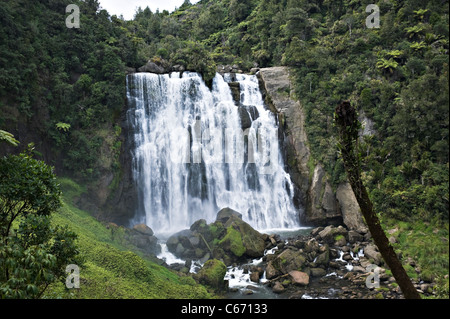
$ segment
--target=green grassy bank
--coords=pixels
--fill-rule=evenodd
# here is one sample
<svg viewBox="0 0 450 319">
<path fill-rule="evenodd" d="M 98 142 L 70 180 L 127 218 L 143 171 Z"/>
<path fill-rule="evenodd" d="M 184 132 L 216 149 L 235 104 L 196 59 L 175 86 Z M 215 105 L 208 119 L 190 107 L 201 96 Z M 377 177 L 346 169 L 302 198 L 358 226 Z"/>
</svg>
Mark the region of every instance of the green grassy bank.
<svg viewBox="0 0 450 319">
<path fill-rule="evenodd" d="M 57 283 L 50 286 L 45 293 L 44 298 L 104 299 L 203 299 L 212 297 L 204 287 L 197 284 L 190 276 L 182 277 L 166 268 L 159 265 L 148 257 L 141 254 L 124 238 L 125 230 L 120 227 L 108 227 L 94 218 L 86 212 L 78 209 L 73 205 L 73 200 L 84 191 L 83 187 L 66 178 L 61 178 L 60 182 L 63 193 L 64 204 L 58 213 L 53 215 L 53 223 L 60 225 L 67 225 L 70 229 L 78 234 L 78 246 L 83 263 L 80 267 L 80 289 L 67 289 L 64 283 Z"/>
</svg>

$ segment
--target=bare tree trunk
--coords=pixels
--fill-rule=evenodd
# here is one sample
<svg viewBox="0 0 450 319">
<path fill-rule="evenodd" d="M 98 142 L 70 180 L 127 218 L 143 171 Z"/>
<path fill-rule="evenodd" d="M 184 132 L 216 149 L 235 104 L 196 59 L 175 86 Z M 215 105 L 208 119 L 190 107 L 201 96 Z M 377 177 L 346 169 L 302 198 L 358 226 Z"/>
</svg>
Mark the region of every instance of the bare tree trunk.
<svg viewBox="0 0 450 319">
<path fill-rule="evenodd" d="M 377 215 L 374 210 L 366 189 L 361 180 L 360 167 L 360 162 L 356 153 L 356 147 L 360 125 L 358 120 L 356 111 L 349 102 L 342 102 L 336 109 L 335 116 L 335 120 L 339 134 L 339 146 L 349 181 L 368 227 L 375 243 L 377 246 L 384 260 L 392 272 L 406 299 L 421 299 L 420 295 L 415 288 L 388 240 L 381 225 Z"/>
</svg>

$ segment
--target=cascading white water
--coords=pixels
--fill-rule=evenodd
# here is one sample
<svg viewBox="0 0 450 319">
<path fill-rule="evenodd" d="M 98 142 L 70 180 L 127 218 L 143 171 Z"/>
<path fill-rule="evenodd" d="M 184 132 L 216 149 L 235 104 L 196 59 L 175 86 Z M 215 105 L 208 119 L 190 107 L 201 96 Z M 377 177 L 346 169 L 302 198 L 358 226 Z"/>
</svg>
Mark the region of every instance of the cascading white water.
<svg viewBox="0 0 450 319">
<path fill-rule="evenodd" d="M 277 125 L 273 114 L 265 108 L 256 76 L 236 75 L 241 88 L 241 104 L 236 106 L 228 83 L 230 76 L 215 75 L 211 91 L 205 84 L 199 74 L 186 72 L 161 75 L 142 73 L 129 75 L 127 79 L 128 97 L 130 108 L 126 116 L 134 139 L 133 154 L 133 174 L 138 190 L 138 216 L 159 235 L 170 234 L 188 227 L 199 218 L 212 222 L 221 208 L 229 207 L 243 214 L 243 219 L 258 230 L 278 228 L 294 228 L 299 226 L 299 213 L 293 205 L 293 186 L 289 176 L 285 171 L 279 150 Z M 242 109 L 247 110 L 252 118 L 251 127 L 243 130 L 241 120 Z"/>
</svg>

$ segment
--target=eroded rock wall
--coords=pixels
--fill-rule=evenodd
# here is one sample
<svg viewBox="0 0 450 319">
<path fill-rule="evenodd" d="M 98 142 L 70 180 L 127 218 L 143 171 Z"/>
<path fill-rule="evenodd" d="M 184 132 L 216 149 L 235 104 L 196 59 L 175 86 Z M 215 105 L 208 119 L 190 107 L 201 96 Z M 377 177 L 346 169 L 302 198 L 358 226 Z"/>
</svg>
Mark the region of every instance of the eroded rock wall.
<svg viewBox="0 0 450 319">
<path fill-rule="evenodd" d="M 258 73 L 261 88 L 265 97 L 266 102 L 272 111 L 277 114 L 284 133 L 284 143 L 286 162 L 292 179 L 297 188 L 295 199 L 296 204 L 304 207 L 304 215 L 300 217 L 304 225 L 337 225 L 343 222 L 351 229 L 358 229 L 364 226 L 357 203 L 352 200 L 354 196 L 350 187 L 345 184 L 338 188 L 338 196 L 331 186 L 329 179 L 321 164 L 314 161 L 311 156 L 306 129 L 305 113 L 300 102 L 292 96 L 292 86 L 288 67 L 262 68 Z"/>
</svg>

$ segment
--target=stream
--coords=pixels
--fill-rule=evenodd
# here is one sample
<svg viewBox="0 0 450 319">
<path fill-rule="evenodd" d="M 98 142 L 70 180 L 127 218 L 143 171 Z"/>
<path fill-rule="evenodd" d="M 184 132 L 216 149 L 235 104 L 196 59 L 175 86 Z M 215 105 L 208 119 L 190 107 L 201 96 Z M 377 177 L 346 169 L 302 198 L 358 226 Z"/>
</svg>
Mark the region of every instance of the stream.
<svg viewBox="0 0 450 319">
<path fill-rule="evenodd" d="M 238 265 L 228 266 L 227 271 L 225 275 L 224 280 L 228 281 L 229 292 L 225 296 L 230 299 L 280 299 L 287 298 L 282 295 L 274 293 L 271 288 L 267 287 L 266 283 L 268 282 L 265 275 L 265 270 L 258 283 L 251 281 L 250 276 L 250 269 L 252 266 L 256 267 L 263 264 L 263 256 L 262 258 L 254 259 L 246 263 Z M 301 227 L 294 229 L 268 229 L 263 232 L 269 235 L 276 234 L 284 240 L 301 235 L 306 235 L 313 229 L 309 227 Z M 165 261 L 167 265 L 181 264 L 185 264 L 186 260 L 181 259 L 177 257 L 169 251 L 165 242 L 160 240 L 161 249 L 161 253 L 156 257 Z M 197 273 L 201 268 L 205 261 L 193 260 L 190 267 L 190 273 Z M 272 254 L 277 250 L 277 246 L 273 248 L 265 251 L 265 255 Z"/>
</svg>

